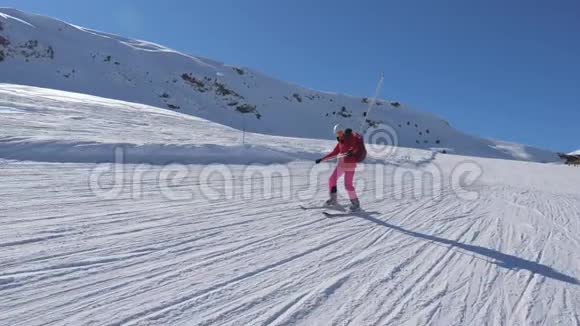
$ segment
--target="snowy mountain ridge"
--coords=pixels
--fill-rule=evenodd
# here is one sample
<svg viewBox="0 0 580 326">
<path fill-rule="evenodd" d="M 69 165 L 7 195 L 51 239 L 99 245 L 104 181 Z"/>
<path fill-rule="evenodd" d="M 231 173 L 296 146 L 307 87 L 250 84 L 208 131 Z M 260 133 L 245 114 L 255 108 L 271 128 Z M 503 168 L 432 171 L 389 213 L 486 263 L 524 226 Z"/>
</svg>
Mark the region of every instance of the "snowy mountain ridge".
<svg viewBox="0 0 580 326">
<path fill-rule="evenodd" d="M 123 163 L 168 164 L 172 163 L 193 164 L 225 163 L 230 164 L 264 164 L 287 163 L 298 160 L 313 160 L 332 147 L 332 142 L 323 140 L 309 140 L 310 146 L 303 146 L 304 139 L 271 136 L 249 133 L 242 135 L 241 131 L 193 116 L 145 105 L 114 100 L 76 93 L 18 85 L 0 84 L 0 120 L 2 124 L 0 131 L 0 159 L 69 163 L 98 163 L 115 162 L 115 149 L 123 149 Z M 272 146 L 272 139 L 276 139 L 276 146 Z M 191 141 L 194 129 L 195 142 Z"/>
<path fill-rule="evenodd" d="M 317 91 L 271 78 L 248 68 L 233 66 L 211 60 L 183 54 L 153 43 L 130 39 L 69 24 L 55 19 L 0 7 L 0 82 L 35 86 L 81 93 L 150 105 L 188 114 L 235 128 L 263 134 L 307 138 L 332 139 L 331 129 L 334 124 L 341 123 L 355 128 L 364 125 L 379 135 L 366 138 L 371 142 L 383 142 L 400 146 L 474 156 L 542 162 L 554 162 L 559 160 L 554 152 L 523 145 L 483 139 L 465 134 L 451 127 L 448 122 L 431 114 L 417 112 L 398 102 L 379 100 L 369 116 L 364 116 L 370 99 Z M 386 129 L 386 137 L 379 136 Z"/>
</svg>

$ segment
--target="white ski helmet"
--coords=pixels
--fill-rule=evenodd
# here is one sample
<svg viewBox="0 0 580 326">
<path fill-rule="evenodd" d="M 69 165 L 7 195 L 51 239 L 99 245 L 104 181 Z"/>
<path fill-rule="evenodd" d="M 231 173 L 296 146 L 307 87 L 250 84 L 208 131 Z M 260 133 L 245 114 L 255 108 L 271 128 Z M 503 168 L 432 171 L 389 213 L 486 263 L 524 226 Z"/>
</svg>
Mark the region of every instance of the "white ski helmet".
<svg viewBox="0 0 580 326">
<path fill-rule="evenodd" d="M 333 129 L 335 135 L 336 135 L 340 132 L 344 132 L 345 128 L 340 124 L 336 124 Z"/>
</svg>

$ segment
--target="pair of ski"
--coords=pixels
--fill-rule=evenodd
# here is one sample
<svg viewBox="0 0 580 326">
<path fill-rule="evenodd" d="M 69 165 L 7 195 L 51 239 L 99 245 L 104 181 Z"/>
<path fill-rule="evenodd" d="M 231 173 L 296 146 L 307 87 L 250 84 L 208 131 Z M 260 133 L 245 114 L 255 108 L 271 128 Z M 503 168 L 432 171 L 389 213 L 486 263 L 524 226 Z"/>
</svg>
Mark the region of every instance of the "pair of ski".
<svg viewBox="0 0 580 326">
<path fill-rule="evenodd" d="M 327 205 L 317 206 L 310 206 L 300 205 L 299 207 L 303 210 L 316 210 L 323 209 L 322 214 L 326 216 L 327 217 L 333 217 L 350 216 L 353 214 L 359 213 L 363 210 L 351 210 L 344 207 L 340 205 L 331 206 Z M 338 212 L 342 212 L 340 213 L 333 213 L 328 211 L 330 210 Z"/>
</svg>

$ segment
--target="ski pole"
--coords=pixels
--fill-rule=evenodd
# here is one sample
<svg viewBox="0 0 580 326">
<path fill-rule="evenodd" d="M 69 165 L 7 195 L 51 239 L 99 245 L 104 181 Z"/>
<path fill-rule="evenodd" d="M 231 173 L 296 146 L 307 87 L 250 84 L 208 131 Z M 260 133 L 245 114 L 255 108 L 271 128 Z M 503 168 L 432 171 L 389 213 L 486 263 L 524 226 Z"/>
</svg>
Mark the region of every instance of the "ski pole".
<svg viewBox="0 0 580 326">
<path fill-rule="evenodd" d="M 367 118 L 369 118 L 371 110 L 372 110 L 376 102 L 376 100 L 382 87 L 384 80 L 384 73 L 381 73 L 381 76 L 376 88 L 375 91 L 374 95 L 370 102 L 366 112 L 363 117 L 359 130 L 360 134 L 364 134 L 364 132 L 363 128 Z"/>
<path fill-rule="evenodd" d="M 341 154 L 331 157 L 325 159 L 322 161 L 325 161 L 333 159 L 338 159 L 343 158 L 348 156 L 348 155 L 346 152 L 345 154 Z"/>
</svg>

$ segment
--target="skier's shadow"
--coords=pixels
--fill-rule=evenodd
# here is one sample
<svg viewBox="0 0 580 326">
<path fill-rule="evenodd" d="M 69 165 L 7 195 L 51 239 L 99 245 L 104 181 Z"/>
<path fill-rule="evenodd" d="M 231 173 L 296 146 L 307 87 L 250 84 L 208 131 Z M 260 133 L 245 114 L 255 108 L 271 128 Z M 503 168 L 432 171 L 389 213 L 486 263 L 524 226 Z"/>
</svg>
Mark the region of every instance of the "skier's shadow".
<svg viewBox="0 0 580 326">
<path fill-rule="evenodd" d="M 564 282 L 576 285 L 580 285 L 579 280 L 571 276 L 559 272 L 548 266 L 494 250 L 479 246 L 467 244 L 459 242 L 413 231 L 407 230 L 401 227 L 387 223 L 372 216 L 375 212 L 366 213 L 362 212 L 354 215 L 376 224 L 399 232 L 413 237 L 462 249 L 486 257 L 491 258 L 493 263 L 501 267 L 514 270 L 525 270 L 542 275 L 542 276 Z"/>
</svg>

